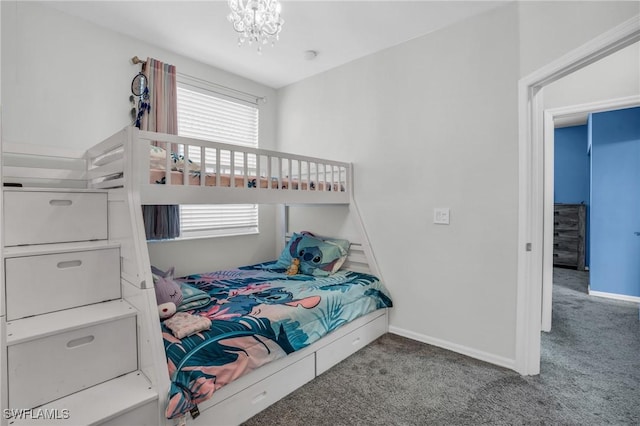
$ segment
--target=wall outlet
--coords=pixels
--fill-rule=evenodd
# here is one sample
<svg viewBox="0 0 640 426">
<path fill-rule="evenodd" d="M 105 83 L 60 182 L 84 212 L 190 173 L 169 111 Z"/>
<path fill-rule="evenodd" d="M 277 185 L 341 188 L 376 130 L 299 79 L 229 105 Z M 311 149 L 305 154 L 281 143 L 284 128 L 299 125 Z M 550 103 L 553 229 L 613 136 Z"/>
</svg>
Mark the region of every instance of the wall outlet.
<svg viewBox="0 0 640 426">
<path fill-rule="evenodd" d="M 449 225 L 450 223 L 450 209 L 448 208 L 434 208 L 434 218 L 433 222 L 436 224 L 444 224 Z"/>
</svg>

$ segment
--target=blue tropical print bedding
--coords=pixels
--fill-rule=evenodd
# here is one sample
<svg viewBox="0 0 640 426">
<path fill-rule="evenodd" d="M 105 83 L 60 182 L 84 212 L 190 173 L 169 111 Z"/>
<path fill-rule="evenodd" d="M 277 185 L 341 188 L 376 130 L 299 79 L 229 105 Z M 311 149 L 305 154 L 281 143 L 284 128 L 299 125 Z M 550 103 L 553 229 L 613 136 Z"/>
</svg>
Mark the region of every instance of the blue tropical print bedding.
<svg viewBox="0 0 640 426">
<path fill-rule="evenodd" d="M 211 328 L 180 340 L 162 323 L 162 330 L 171 383 L 166 414 L 167 418 L 175 418 L 188 412 L 198 404 L 210 398 L 216 390 L 263 365 L 309 345 L 344 324 L 377 309 L 391 307 L 392 302 L 384 285 L 374 276 L 350 271 L 340 271 L 328 277 L 319 277 L 300 274 L 289 276 L 282 270 L 272 270 L 274 261 L 230 270 L 205 273 L 177 279 L 208 293 L 212 300 L 210 304 L 187 312 L 209 318 L 212 324 Z"/>
</svg>

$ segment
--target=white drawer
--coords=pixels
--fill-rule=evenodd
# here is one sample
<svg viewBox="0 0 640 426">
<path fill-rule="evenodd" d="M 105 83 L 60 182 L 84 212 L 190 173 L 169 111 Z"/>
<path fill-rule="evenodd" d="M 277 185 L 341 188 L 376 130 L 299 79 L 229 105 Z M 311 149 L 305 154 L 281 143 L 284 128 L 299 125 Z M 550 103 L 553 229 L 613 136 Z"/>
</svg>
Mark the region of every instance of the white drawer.
<svg viewBox="0 0 640 426">
<path fill-rule="evenodd" d="M 102 423 L 99 423 L 100 426 L 130 426 L 134 425 L 139 426 L 157 426 L 159 423 L 159 415 L 160 411 L 157 399 L 148 403 Z"/>
<path fill-rule="evenodd" d="M 33 408 L 137 369 L 136 334 L 136 317 L 128 317 L 9 346 L 7 350 L 8 354 L 8 373 L 9 407 L 16 408 Z"/>
<path fill-rule="evenodd" d="M 107 239 L 107 193 L 59 192 L 34 192 L 4 191 L 4 215 L 5 245 L 9 246 Z"/>
<path fill-rule="evenodd" d="M 325 346 L 316 351 L 316 374 L 319 375 L 384 334 L 387 330 L 387 324 L 386 315 L 382 315 L 361 327 Z"/>
<path fill-rule="evenodd" d="M 7 319 L 11 320 L 109 300 L 121 298 L 119 248 L 106 249 L 10 258 L 5 260 L 5 275 L 7 307 Z"/>
<path fill-rule="evenodd" d="M 315 358 L 312 354 L 258 382 L 204 411 L 201 424 L 209 426 L 220 425 L 236 425 L 248 419 L 314 378 L 315 374 Z"/>
</svg>

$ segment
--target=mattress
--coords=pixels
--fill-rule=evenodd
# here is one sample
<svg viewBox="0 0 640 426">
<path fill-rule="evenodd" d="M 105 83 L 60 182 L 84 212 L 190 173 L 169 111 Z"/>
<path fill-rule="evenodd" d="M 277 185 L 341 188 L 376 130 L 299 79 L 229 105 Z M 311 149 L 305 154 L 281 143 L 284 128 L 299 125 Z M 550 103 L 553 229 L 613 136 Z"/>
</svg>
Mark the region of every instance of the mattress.
<svg viewBox="0 0 640 426">
<path fill-rule="evenodd" d="M 378 309 L 393 306 L 385 286 L 375 276 L 349 271 L 340 271 L 328 277 L 315 277 L 301 274 L 289 276 L 283 270 L 271 269 L 273 262 L 189 276 L 177 279 L 208 293 L 212 301 L 209 305 L 187 312 L 211 319 L 211 328 L 180 340 L 163 323 L 162 328 L 171 384 L 166 416 L 172 418 L 185 414 L 198 404 L 210 398 L 215 391 L 236 379 L 270 362 L 284 357 L 315 342 L 342 325 Z"/>
<path fill-rule="evenodd" d="M 291 185 L 294 190 L 300 189 L 303 190 L 315 190 L 324 191 L 326 186 L 326 191 L 345 191 L 344 185 L 342 185 L 320 182 L 316 184 L 312 181 L 308 182 L 304 181 L 300 182 L 294 179 L 282 178 L 280 188 L 285 190 Z M 246 185 L 249 189 L 258 187 L 276 189 L 279 187 L 277 178 L 268 179 L 264 177 L 249 177 Z M 149 183 L 156 184 L 162 184 L 166 183 L 166 178 L 164 169 L 150 169 L 150 179 Z M 184 181 L 183 172 L 174 170 L 170 172 L 172 185 L 183 185 Z M 201 173 L 191 171 L 188 180 L 188 185 L 201 186 Z M 218 186 L 215 172 L 205 174 L 205 186 Z M 219 187 L 230 187 L 232 176 L 227 174 L 221 174 Z M 233 178 L 235 187 L 245 187 L 244 176 L 236 176 Z"/>
</svg>

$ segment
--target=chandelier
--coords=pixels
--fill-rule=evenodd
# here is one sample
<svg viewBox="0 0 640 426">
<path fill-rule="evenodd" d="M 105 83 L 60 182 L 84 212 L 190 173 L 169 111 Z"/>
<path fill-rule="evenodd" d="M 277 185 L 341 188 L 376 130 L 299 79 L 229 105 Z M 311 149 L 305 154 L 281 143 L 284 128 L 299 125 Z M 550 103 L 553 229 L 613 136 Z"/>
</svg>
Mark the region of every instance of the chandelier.
<svg viewBox="0 0 640 426">
<path fill-rule="evenodd" d="M 247 42 L 251 45 L 255 42 L 259 54 L 263 45 L 268 43 L 275 44 L 284 22 L 280 15 L 281 11 L 281 5 L 278 0 L 229 0 L 229 5 L 231 12 L 228 16 L 228 20 L 232 23 L 235 30 L 238 34 L 238 44 L 239 46 Z"/>
</svg>

